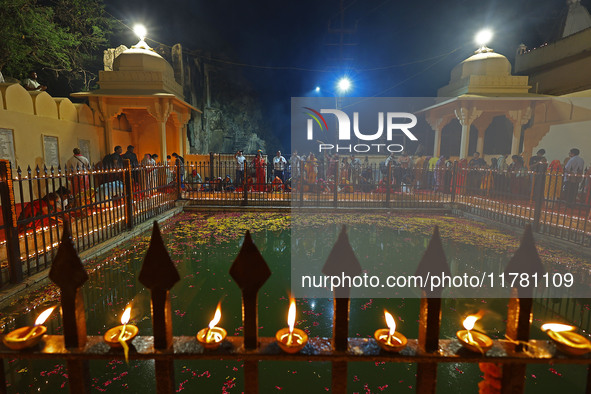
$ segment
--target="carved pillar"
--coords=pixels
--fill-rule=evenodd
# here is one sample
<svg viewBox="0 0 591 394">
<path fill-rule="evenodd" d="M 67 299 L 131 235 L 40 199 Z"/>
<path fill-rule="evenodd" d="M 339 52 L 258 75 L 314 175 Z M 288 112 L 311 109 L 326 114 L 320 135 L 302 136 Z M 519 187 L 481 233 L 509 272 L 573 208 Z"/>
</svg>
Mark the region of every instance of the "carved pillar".
<svg viewBox="0 0 591 394">
<path fill-rule="evenodd" d="M 113 127 L 112 122 L 113 118 L 118 114 L 118 110 L 114 110 L 108 106 L 108 99 L 105 97 L 100 97 L 97 99 L 95 108 L 98 110 L 99 118 L 103 121 L 105 133 L 105 155 L 113 152 L 114 145 L 113 138 Z"/>
<path fill-rule="evenodd" d="M 434 144 L 433 155 L 438 158 L 441 154 L 441 145 L 442 131 L 445 126 L 453 119 L 453 115 L 448 114 L 443 116 L 432 114 L 427 117 L 427 121 L 431 127 L 434 131 Z"/>
<path fill-rule="evenodd" d="M 526 107 L 528 108 L 518 110 L 508 111 L 506 115 L 513 125 L 513 130 L 511 150 L 511 155 L 519 155 L 519 145 L 521 137 L 522 131 L 522 126 L 528 123 L 531 117 L 531 107 Z"/>
<path fill-rule="evenodd" d="M 479 110 L 474 107 L 470 108 L 465 107 L 461 107 L 455 110 L 455 114 L 460 123 L 462 127 L 462 130 L 460 146 L 460 159 L 467 158 L 468 154 L 469 140 L 470 128 L 473 122 L 481 115 L 483 111 Z"/>
<path fill-rule="evenodd" d="M 433 156 L 435 157 L 439 157 L 440 155 L 441 141 L 441 137 L 443 126 L 443 119 L 441 118 L 437 118 L 439 119 L 434 119 L 429 121 L 430 126 L 431 126 L 435 133 L 434 136 L 434 145 Z"/>
<path fill-rule="evenodd" d="M 157 122 L 157 129 L 159 133 L 161 144 L 161 160 L 166 161 L 167 152 L 166 131 L 166 124 L 171 112 L 173 106 L 171 100 L 165 98 L 161 98 L 154 102 L 153 106 L 149 111 L 156 120 Z"/>
<path fill-rule="evenodd" d="M 179 145 L 179 150 L 181 155 L 184 156 L 187 154 L 186 148 L 188 143 L 187 138 L 187 124 L 185 124 L 181 126 L 181 130 L 179 134 L 179 140 L 180 138 Z"/>
<path fill-rule="evenodd" d="M 485 113 L 473 122 L 473 124 L 478 130 L 478 135 L 476 151 L 480 153 L 483 158 L 484 154 L 484 140 L 486 131 L 490 125 L 493 119 L 493 114 Z"/>
<path fill-rule="evenodd" d="M 478 131 L 478 135 L 476 151 L 483 155 L 483 147 L 484 143 L 485 129 L 479 129 Z"/>
</svg>

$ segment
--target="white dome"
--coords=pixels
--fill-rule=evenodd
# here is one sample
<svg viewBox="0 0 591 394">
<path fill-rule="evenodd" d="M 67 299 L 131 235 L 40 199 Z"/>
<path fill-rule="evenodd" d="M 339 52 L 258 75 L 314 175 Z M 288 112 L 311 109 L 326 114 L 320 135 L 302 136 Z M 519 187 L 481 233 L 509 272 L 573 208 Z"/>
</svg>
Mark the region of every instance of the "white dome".
<svg viewBox="0 0 591 394">
<path fill-rule="evenodd" d="M 172 67 L 166 60 L 152 50 L 137 47 L 133 47 L 126 50 L 116 57 L 113 63 L 113 71 L 158 71 L 172 75 L 174 74 Z"/>
<path fill-rule="evenodd" d="M 507 58 L 500 54 L 491 51 L 489 52 L 480 52 L 473 55 L 463 61 L 459 64 L 455 66 L 451 73 L 450 81 L 456 81 L 473 75 L 488 76 L 511 76 L 511 65 Z"/>
</svg>

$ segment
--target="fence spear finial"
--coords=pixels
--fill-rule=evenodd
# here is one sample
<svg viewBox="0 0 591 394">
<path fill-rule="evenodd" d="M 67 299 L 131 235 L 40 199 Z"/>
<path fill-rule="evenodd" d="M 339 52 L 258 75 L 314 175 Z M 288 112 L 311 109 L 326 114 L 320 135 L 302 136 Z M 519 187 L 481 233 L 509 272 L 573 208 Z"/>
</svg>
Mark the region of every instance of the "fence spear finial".
<svg viewBox="0 0 591 394">
<path fill-rule="evenodd" d="M 249 231 L 247 231 L 240 251 L 233 263 L 229 272 L 231 276 L 241 289 L 242 293 L 243 320 L 244 328 L 244 345 L 246 349 L 255 349 L 258 345 L 258 313 L 257 304 L 258 292 L 270 276 L 271 272 L 267 264 L 253 241 Z"/>
<path fill-rule="evenodd" d="M 537 251 L 533 235 L 532 226 L 528 224 L 526 227 L 519 246 L 507 265 L 505 270 L 505 274 L 513 273 L 514 274 L 528 274 L 528 277 L 535 274 L 542 275 L 546 272 Z M 515 281 L 515 288 L 517 288 L 518 296 L 521 298 L 532 298 L 534 287 L 534 281 L 532 280 L 527 281 L 527 286 L 521 286 L 521 281 Z"/>
<path fill-rule="evenodd" d="M 60 289 L 61 295 L 62 316 L 63 322 L 65 343 L 66 347 L 82 347 L 86 342 L 86 327 L 83 296 L 80 288 L 88 279 L 88 275 L 74 247 L 71 235 L 69 222 L 65 221 L 62 230 L 62 238 L 57 252 L 48 275 L 51 281 L 55 283 Z"/>
<path fill-rule="evenodd" d="M 138 277 L 139 281 L 151 291 L 152 313 L 154 340 L 154 347 L 157 349 L 167 349 L 171 347 L 173 338 L 172 327 L 172 315 L 170 297 L 170 290 L 180 279 L 179 274 L 167 251 L 162 238 L 158 224 L 155 220 L 149 248 L 146 253 L 143 264 Z"/>
<path fill-rule="evenodd" d="M 340 277 L 344 275 L 352 277 L 362 274 L 362 268 L 351 246 L 347 233 L 346 226 L 343 226 L 337 240 L 330 253 L 322 270 L 323 274 L 330 276 L 336 276 Z M 349 319 L 350 297 L 351 288 L 340 282 L 340 286 L 334 288 L 333 309 L 333 345 L 336 351 L 346 351 L 348 347 L 348 331 Z"/>
</svg>

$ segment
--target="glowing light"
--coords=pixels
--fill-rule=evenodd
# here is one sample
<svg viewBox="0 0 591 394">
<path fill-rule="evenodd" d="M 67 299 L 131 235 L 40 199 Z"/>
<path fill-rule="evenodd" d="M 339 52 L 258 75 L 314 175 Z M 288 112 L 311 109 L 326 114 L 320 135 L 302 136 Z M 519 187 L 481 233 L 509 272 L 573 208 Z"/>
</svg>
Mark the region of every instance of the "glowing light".
<svg viewBox="0 0 591 394">
<path fill-rule="evenodd" d="M 36 320 L 35 323 L 36 326 L 42 325 L 47 319 L 51 314 L 55 308 L 55 306 L 50 308 L 49 308 L 40 314 Z"/>
<path fill-rule="evenodd" d="M 131 313 L 131 306 L 128 306 L 122 315 L 121 319 L 121 323 L 122 325 L 126 325 L 129 322 Z"/>
<path fill-rule="evenodd" d="M 318 94 L 320 92 L 320 88 L 318 85 L 315 89 L 315 90 Z"/>
<path fill-rule="evenodd" d="M 352 86 L 352 82 L 351 81 L 348 77 L 344 77 L 340 79 L 337 84 L 337 88 L 341 93 L 345 93 L 350 90 Z"/>
<path fill-rule="evenodd" d="M 214 317 L 209 324 L 209 326 L 208 326 L 210 330 L 214 328 L 219 322 L 221 319 L 221 303 L 218 303 L 218 305 L 215 312 Z"/>
<path fill-rule="evenodd" d="M 489 29 L 483 29 L 477 33 L 475 37 L 475 41 L 479 46 L 483 47 L 487 45 L 491 40 L 493 36 L 493 32 Z"/>
<path fill-rule="evenodd" d="M 541 326 L 542 331 L 546 331 L 551 330 L 549 331 L 559 332 L 572 331 L 576 328 L 574 327 L 569 325 L 556 323 L 548 323 Z"/>
<path fill-rule="evenodd" d="M 296 310 L 296 306 L 295 299 L 291 299 L 290 306 L 288 313 L 288 322 L 289 330 L 290 334 L 293 333 L 295 324 Z"/>
<path fill-rule="evenodd" d="M 145 38 L 147 34 L 147 31 L 144 25 L 140 24 L 136 24 L 133 28 L 134 33 L 143 41 Z"/>
<path fill-rule="evenodd" d="M 479 316 L 471 315 L 467 317 L 466 318 L 463 323 L 464 328 L 469 331 L 473 329 L 476 321 L 479 320 L 480 317 Z"/>
<path fill-rule="evenodd" d="M 389 328 L 389 336 L 390 336 L 394 335 L 396 327 L 396 325 L 395 321 L 393 317 L 389 312 L 385 311 L 384 311 L 386 323 Z"/>
</svg>

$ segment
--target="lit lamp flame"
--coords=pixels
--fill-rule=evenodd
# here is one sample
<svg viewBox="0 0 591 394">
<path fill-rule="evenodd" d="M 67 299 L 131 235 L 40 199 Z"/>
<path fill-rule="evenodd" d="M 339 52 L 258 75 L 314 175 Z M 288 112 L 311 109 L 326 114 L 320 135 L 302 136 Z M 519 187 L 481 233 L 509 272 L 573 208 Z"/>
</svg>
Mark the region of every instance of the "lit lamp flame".
<svg viewBox="0 0 591 394">
<path fill-rule="evenodd" d="M 48 329 L 43 324 L 51 314 L 56 307 L 51 307 L 42 312 L 36 319 L 34 326 L 25 326 L 14 330 L 2 337 L 2 342 L 9 348 L 15 350 L 19 350 L 37 345 Z"/>
<path fill-rule="evenodd" d="M 558 349 L 568 354 L 579 356 L 588 353 L 591 349 L 591 341 L 587 338 L 574 332 L 575 327 L 569 325 L 556 323 L 549 323 L 542 325 L 541 329 L 547 333 L 550 338 L 554 341 Z"/>
<path fill-rule="evenodd" d="M 208 329 L 208 331 L 206 337 L 206 342 L 209 343 L 213 341 L 212 332 L 211 330 L 220 322 L 221 318 L 221 303 L 218 303 L 214 317 L 209 324 Z"/>
<path fill-rule="evenodd" d="M 295 299 L 290 297 L 290 304 L 287 319 L 288 326 L 278 330 L 275 336 L 277 343 L 282 350 L 288 353 L 296 353 L 303 349 L 308 340 L 308 336 L 302 329 L 295 328 L 296 318 L 296 303 Z"/>
<path fill-rule="evenodd" d="M 385 310 L 384 313 L 386 322 L 389 329 L 389 333 L 388 338 L 386 343 L 391 346 L 391 340 L 394 339 L 398 342 L 401 343 L 401 341 L 396 337 L 394 335 L 396 329 L 396 325 L 395 321 L 393 317 L 389 312 Z"/>
<path fill-rule="evenodd" d="M 23 341 L 27 341 L 36 331 L 36 327 L 39 326 L 43 325 L 43 324 L 48 318 L 51 314 L 55 308 L 55 306 L 47 309 L 38 316 L 35 322 L 34 328 L 33 326 L 24 338 L 23 336 L 22 342 Z"/>
<path fill-rule="evenodd" d="M 290 306 L 288 313 L 288 320 L 287 320 L 289 328 L 289 335 L 287 339 L 287 345 L 291 345 L 293 340 L 293 333 L 295 324 L 296 310 L 296 306 L 295 299 L 291 299 Z"/>
<path fill-rule="evenodd" d="M 474 327 L 475 323 L 481 317 L 474 315 L 470 315 L 464 320 L 463 325 L 464 327 L 467 331 L 467 339 L 469 343 L 476 343 L 473 339 L 471 331 Z"/>
<path fill-rule="evenodd" d="M 129 348 L 125 340 L 124 341 L 124 336 L 126 332 L 126 327 L 129 322 L 131 314 L 131 306 L 127 306 L 120 320 L 122 325 L 121 331 L 118 338 L 118 341 L 121 345 L 124 350 L 124 353 L 126 362 L 128 362 L 128 356 Z"/>
<path fill-rule="evenodd" d="M 542 331 L 546 331 L 551 330 L 549 331 L 559 332 L 572 331 L 576 328 L 574 327 L 569 325 L 556 323 L 548 323 L 541 326 Z"/>
<path fill-rule="evenodd" d="M 55 306 L 50 308 L 49 308 L 43 312 L 39 315 L 35 322 L 35 326 L 38 326 L 43 324 L 48 318 L 51 314 L 55 308 Z"/>
<path fill-rule="evenodd" d="M 407 344 L 407 338 L 401 333 L 396 331 L 396 323 L 394 317 L 386 310 L 384 310 L 384 315 L 388 328 L 380 328 L 374 332 L 374 338 L 379 346 L 384 350 L 390 352 L 398 352 L 405 348 Z"/>
<path fill-rule="evenodd" d="M 123 337 L 126 331 L 126 326 L 128 323 L 130 319 L 131 311 L 131 306 L 128 306 L 123 313 L 120 321 L 123 326 L 120 333 L 118 340 L 119 342 L 123 342 Z"/>
</svg>

